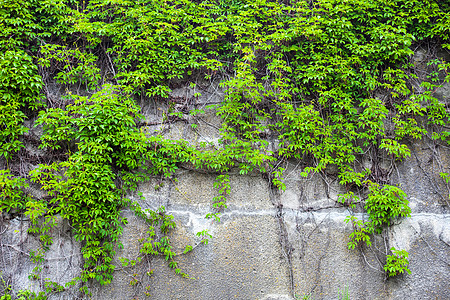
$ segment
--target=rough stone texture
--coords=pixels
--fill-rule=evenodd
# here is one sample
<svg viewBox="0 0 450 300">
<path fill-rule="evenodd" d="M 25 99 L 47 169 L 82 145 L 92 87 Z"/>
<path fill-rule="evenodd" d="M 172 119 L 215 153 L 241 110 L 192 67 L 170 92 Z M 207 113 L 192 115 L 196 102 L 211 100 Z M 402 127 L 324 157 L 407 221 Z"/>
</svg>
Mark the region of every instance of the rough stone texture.
<svg viewBox="0 0 450 300">
<path fill-rule="evenodd" d="M 178 227 L 170 235 L 176 253 L 182 253 L 187 243 L 195 247 L 191 253 L 176 256 L 182 270 L 193 278 L 189 279 L 178 277 L 162 257 L 144 259 L 134 267 L 122 267 L 118 257 L 133 259 L 139 255 L 140 240 L 147 237 L 147 225 L 129 211 L 122 211 L 129 221 L 122 236 L 123 250 L 118 249 L 115 262 L 118 267 L 112 284 L 105 287 L 91 285 L 92 299 L 143 299 L 148 292 L 148 299 L 256 299 L 275 300 L 300 299 L 308 295 L 312 299 L 337 299 L 348 291 L 350 299 L 450 299 L 450 255 L 450 225 L 448 187 L 439 176 L 439 172 L 450 172 L 450 154 L 447 148 L 440 147 L 426 139 L 411 145 L 412 156 L 398 165 L 391 175 L 393 182 L 398 182 L 407 194 L 412 210 L 412 216 L 393 226 L 385 235 L 374 238 L 372 246 L 353 250 L 347 248 L 351 226 L 343 221 L 350 214 L 345 205 L 338 203 L 338 194 L 345 192 L 336 179 L 336 170 L 331 166 L 322 174 L 317 174 L 304 178 L 300 176 L 305 162 L 289 161 L 285 167 L 286 192 L 280 194 L 271 188 L 267 180 L 257 173 L 245 176 L 230 174 L 231 193 L 220 222 L 204 219 L 205 214 L 210 212 L 212 200 L 218 193 L 213 187 L 215 175 L 183 168 L 177 174 L 178 181 L 155 178 L 139 187 L 145 200 L 135 197 L 144 209 L 164 206 L 169 213 L 174 215 Z M 51 233 L 55 242 L 46 254 L 40 281 L 30 281 L 28 276 L 34 267 L 27 255 L 39 245 L 35 237 L 26 234 L 29 221 L 12 218 L 2 220 L 0 231 L 0 265 L 3 279 L 6 284 L 14 283 L 14 290 L 24 289 L 43 290 L 45 277 L 63 284 L 79 274 L 82 266 L 79 243 L 73 240 L 68 222 L 61 219 Z M 159 129 L 168 137 L 188 139 L 192 145 L 205 141 L 217 146 L 220 121 L 211 108 L 198 119 L 189 118 L 170 124 L 162 122 L 166 107 L 152 103 L 142 106 L 147 121 L 146 133 L 152 134 Z M 199 98 L 191 98 L 197 90 L 186 88 L 174 90 L 172 96 L 177 97 L 176 110 L 185 104 L 202 109 L 223 99 L 223 91 L 210 86 Z M 387 280 L 382 268 L 387 250 L 392 247 L 409 251 L 411 273 Z M 50 299 L 75 299 L 81 296 L 75 287 L 60 294 L 51 295 Z M 207 245 L 199 244 L 200 240 L 196 233 L 207 229 L 214 236 Z M 426 52 L 415 55 L 417 65 L 426 59 Z M 33 186 L 30 191 L 37 197 L 43 194 Z M 367 218 L 360 206 L 358 218 Z M 389 161 L 381 161 L 381 168 L 389 166 Z M 39 134 L 39 129 L 34 129 L 32 134 Z M 153 276 L 145 275 L 153 269 Z M 137 285 L 129 284 L 137 279 Z M 192 124 L 199 125 L 194 131 Z"/>
<path fill-rule="evenodd" d="M 16 291 L 28 289 L 36 292 L 44 290 L 46 281 L 53 281 L 64 284 L 80 274 L 82 264 L 80 244 L 74 241 L 68 222 L 60 218 L 57 219 L 56 225 L 49 234 L 53 237 L 54 242 L 44 256 L 45 260 L 40 264 L 41 270 L 37 272 L 40 276 L 40 280 L 30 280 L 29 275 L 33 273 L 33 269 L 39 265 L 30 261 L 30 253 L 40 248 L 38 239 L 34 236 L 26 233 L 29 227 L 29 222 L 16 218 L 9 221 L 4 221 L 2 225 L 0 250 L 1 250 L 0 270 L 4 285 L 12 284 Z M 57 298 L 68 299 L 74 299 L 78 293 L 77 287 L 57 296 Z"/>
<path fill-rule="evenodd" d="M 298 295 L 312 295 L 316 298 L 323 299 L 333 299 L 347 288 L 351 299 L 374 299 L 378 297 L 383 300 L 386 295 L 383 284 L 383 273 L 370 268 L 358 252 L 347 249 L 348 236 L 351 231 L 351 227 L 344 224 L 345 213 L 326 212 L 315 213 L 297 214 L 289 216 L 286 221 L 291 229 L 290 239 L 294 248 L 292 263 L 294 278 L 295 290 Z M 379 269 L 374 257 L 371 253 L 365 253 L 366 260 L 372 265 Z"/>
<path fill-rule="evenodd" d="M 164 259 L 153 259 L 149 264 L 145 263 L 138 268 L 142 275 L 148 267 L 155 270 L 151 278 L 143 278 L 144 285 L 149 287 L 150 299 L 261 299 L 269 295 L 288 294 L 289 288 L 286 264 L 280 255 L 280 246 L 278 242 L 278 233 L 275 219 L 270 211 L 260 215 L 237 213 L 230 213 L 211 231 L 215 237 L 207 246 L 201 245 L 195 248 L 193 252 L 186 255 L 181 255 L 178 259 L 180 267 L 194 279 L 185 279 L 175 275 L 173 270 L 169 269 Z M 106 299 L 118 298 L 123 299 L 133 298 L 134 289 L 129 284 L 130 280 L 126 273 L 119 273 L 112 285 L 114 289 L 99 289 L 93 298 Z M 190 216 L 175 214 L 181 225 L 186 225 L 185 229 L 176 230 L 173 235 L 177 252 L 181 252 L 184 248 L 178 244 L 192 243 L 194 232 L 190 231 Z M 143 231 L 132 228 L 127 236 L 135 238 Z M 203 215 L 197 215 L 196 218 L 201 219 Z"/>
<path fill-rule="evenodd" d="M 449 214 L 449 186 L 439 176 L 439 172 L 450 172 L 450 152 L 448 149 L 436 146 L 430 141 L 425 140 L 418 141 L 413 145 L 409 145 L 412 154 L 410 159 L 403 161 L 398 167 L 398 173 L 394 175 L 394 182 L 398 182 L 409 198 L 411 208 L 413 213 L 422 213 Z"/>
</svg>

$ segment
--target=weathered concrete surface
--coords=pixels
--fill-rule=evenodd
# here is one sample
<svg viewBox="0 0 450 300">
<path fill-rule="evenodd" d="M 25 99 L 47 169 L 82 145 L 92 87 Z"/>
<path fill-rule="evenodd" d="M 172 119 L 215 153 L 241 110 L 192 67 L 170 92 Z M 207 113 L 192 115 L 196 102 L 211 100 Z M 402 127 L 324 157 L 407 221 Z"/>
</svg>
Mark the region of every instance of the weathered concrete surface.
<svg viewBox="0 0 450 300">
<path fill-rule="evenodd" d="M 411 219 L 404 220 L 401 224 L 393 227 L 390 233 L 391 244 L 398 249 L 406 249 L 409 253 L 409 257 L 411 274 L 390 280 L 388 285 L 392 299 L 403 299 L 407 298 L 418 299 L 450 299 L 450 285 L 449 276 L 450 265 L 449 254 L 450 216 L 446 215 L 441 216 L 430 214 L 414 214 Z"/>
<path fill-rule="evenodd" d="M 175 275 L 163 258 L 150 260 L 134 270 L 129 270 L 128 274 L 120 271 L 112 284 L 113 289 L 99 289 L 93 298 L 110 299 L 114 298 L 125 299 L 131 299 L 136 291 L 140 294 L 148 287 L 149 299 L 261 299 L 269 295 L 289 295 L 289 289 L 286 263 L 280 255 L 280 248 L 275 218 L 268 211 L 261 215 L 230 214 L 224 216 L 222 222 L 214 227 L 211 233 L 215 236 L 208 245 L 198 245 L 193 252 L 186 255 L 180 255 L 177 259 L 182 270 L 194 279 L 186 279 Z M 187 226 L 174 232 L 172 238 L 176 243 L 175 247 L 177 254 L 183 251 L 185 243 L 195 243 L 194 232 L 190 232 L 191 215 L 174 213 L 181 225 Z M 139 287 L 135 288 L 129 284 L 131 279 L 130 274 L 136 272 L 143 274 L 150 268 L 154 270 L 154 276 L 142 278 L 145 288 Z M 126 235 L 136 238 L 143 230 L 132 228 L 135 235 L 131 234 Z M 193 217 L 201 219 L 203 215 L 198 215 Z"/>
<path fill-rule="evenodd" d="M 294 249 L 292 257 L 292 265 L 294 277 L 295 290 L 298 295 L 314 295 L 315 299 L 336 299 L 338 294 L 347 288 L 350 299 L 448 299 L 450 287 L 447 278 L 449 273 L 448 244 L 448 236 L 450 232 L 450 216 L 438 216 L 430 214 L 413 214 L 411 218 L 405 220 L 399 225 L 392 227 L 386 239 L 375 238 L 371 247 L 364 247 L 364 251 L 352 250 L 347 249 L 348 236 L 351 232 L 351 227 L 345 225 L 344 220 L 346 213 L 328 212 L 318 212 L 300 213 L 296 212 L 286 213 L 285 220 L 289 228 L 289 238 Z M 397 278 L 385 280 L 383 270 L 385 249 L 391 247 L 407 250 L 409 254 L 411 275 L 401 275 Z"/>
<path fill-rule="evenodd" d="M 45 283 L 49 281 L 54 281 L 63 285 L 67 282 L 80 275 L 82 264 L 81 249 L 80 244 L 74 241 L 70 226 L 67 221 L 58 218 L 55 226 L 49 233 L 53 238 L 54 242 L 44 256 L 42 263 L 35 263 L 30 261 L 30 255 L 34 250 L 37 255 L 37 250 L 41 248 L 40 243 L 36 237 L 27 233 L 29 226 L 29 221 L 17 218 L 10 220 L 3 220 L 0 233 L 2 233 L 0 247 L 1 254 L 0 267 L 1 276 L 4 281 L 3 283 L 7 285 L 11 284 L 15 291 L 28 289 L 36 292 L 45 290 Z M 63 294 L 56 298 L 67 299 L 72 299 L 76 298 L 78 291 L 76 287 L 68 290 Z M 39 274 L 39 280 L 33 280 L 28 276 L 34 273 Z M 33 270 L 38 266 L 39 270 Z"/>
<path fill-rule="evenodd" d="M 448 299 L 450 287 L 448 279 L 449 271 L 450 216 L 442 211 L 418 212 L 418 208 L 427 209 L 417 204 L 411 217 L 392 227 L 384 238 L 376 238 L 371 248 L 364 247 L 364 251 L 346 249 L 351 227 L 343 222 L 348 213 L 347 209 L 327 197 L 324 187 L 327 183 L 314 177 L 307 179 L 289 176 L 286 193 L 279 195 L 273 193 L 265 180 L 260 176 L 231 176 L 232 193 L 229 200 L 229 208 L 223 213 L 220 224 L 204 218 L 212 199 L 217 193 L 212 187 L 214 176 L 190 171 L 181 171 L 177 182 L 167 181 L 159 190 L 155 190 L 156 180 L 141 187 L 145 198 L 141 203 L 144 208 L 155 208 L 162 205 L 175 217 L 178 227 L 171 235 L 175 251 L 181 254 L 186 244 L 197 245 L 200 240 L 194 233 L 207 229 L 215 237 L 206 245 L 199 244 L 190 254 L 176 256 L 181 269 L 194 279 L 188 279 L 175 275 L 163 258 L 144 258 L 136 267 L 122 268 L 117 257 L 135 258 L 139 255 L 140 239 L 145 238 L 147 229 L 145 223 L 126 210 L 122 213 L 129 219 L 122 238 L 125 248 L 118 251 L 116 262 L 118 268 L 113 282 L 109 287 L 92 286 L 92 299 L 141 299 L 148 293 L 147 299 L 292 299 L 295 294 L 300 298 L 309 295 L 315 299 L 337 299 L 346 289 L 351 299 Z M 41 289 L 43 282 L 30 281 L 27 277 L 34 266 L 24 254 L 37 247 L 37 242 L 32 236 L 26 235 L 27 222 L 14 219 L 4 223 L 2 241 L 3 276 L 21 288 Z M 54 231 L 55 242 L 46 256 L 42 277 L 63 283 L 78 275 L 81 269 L 80 245 L 71 238 L 67 222 L 60 221 Z M 407 274 L 386 281 L 382 268 L 385 250 L 391 246 L 409 251 L 411 275 Z M 76 290 L 54 295 L 53 299 L 76 299 Z M 135 278 L 139 279 L 137 285 L 130 284 Z M 150 278 L 146 273 L 151 270 L 155 271 Z M 20 248 L 14 249 L 7 245 L 16 245 Z M 281 211 L 277 203 L 283 203 Z"/>
</svg>

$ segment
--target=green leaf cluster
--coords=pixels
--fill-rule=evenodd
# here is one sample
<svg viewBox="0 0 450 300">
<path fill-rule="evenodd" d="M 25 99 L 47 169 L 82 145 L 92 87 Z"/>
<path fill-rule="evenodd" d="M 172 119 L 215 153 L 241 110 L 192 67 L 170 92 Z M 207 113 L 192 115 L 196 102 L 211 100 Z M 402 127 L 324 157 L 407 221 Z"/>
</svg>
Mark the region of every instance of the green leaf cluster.
<svg viewBox="0 0 450 300">
<path fill-rule="evenodd" d="M 393 254 L 387 256 L 386 263 L 384 267 L 384 269 L 389 277 L 397 276 L 398 275 L 406 272 L 411 275 L 411 271 L 408 268 L 409 265 L 408 254 L 409 253 L 404 250 L 398 250 L 394 248 L 389 249 L 391 250 Z"/>
<path fill-rule="evenodd" d="M 25 194 L 24 189 L 29 186 L 24 178 L 16 178 L 11 174 L 9 170 L 0 170 L 0 212 L 9 212 L 13 211 L 17 212 L 23 212 L 25 209 L 27 201 L 31 198 Z"/>
<path fill-rule="evenodd" d="M 66 106 L 65 110 L 59 108 L 42 111 L 36 124 L 44 124 L 44 133 L 41 146 L 56 149 L 63 147 L 74 152 L 67 161 L 40 166 L 31 172 L 32 180 L 39 183 L 53 197 L 49 204 L 57 205 L 56 213 L 60 213 L 62 217 L 70 220 L 74 226 L 76 240 L 84 242 L 83 252 L 85 270 L 81 278 L 84 282 L 93 277 L 103 285 L 111 281 L 114 268 L 112 261 L 117 241 L 122 231 L 120 210 L 127 203 L 119 186 L 115 185 L 116 179 L 120 179 L 130 186 L 142 179 L 138 176 L 131 176 L 131 171 L 144 166 L 145 153 L 148 145 L 145 136 L 135 127 L 136 119 L 140 117 L 135 103 L 129 98 L 122 96 L 114 86 L 106 85 L 103 89 L 94 94 L 90 98 L 73 95 L 74 104 Z M 70 143 L 76 143 L 75 149 L 70 149 Z"/>
<path fill-rule="evenodd" d="M 37 73 L 37 67 L 33 62 L 32 57 L 23 50 L 8 50 L 0 54 L 0 156 L 10 159 L 17 151 L 24 147 L 23 143 L 19 138 L 29 130 L 22 124 L 27 117 L 25 111 L 35 110 L 43 106 L 42 97 L 40 92 L 43 85 L 41 78 Z"/>
<path fill-rule="evenodd" d="M 392 225 L 394 220 L 401 217 L 410 217 L 411 210 L 408 205 L 409 201 L 406 199 L 406 195 L 400 188 L 389 185 L 385 185 L 381 187 L 377 184 L 369 181 L 369 193 L 365 204 L 365 208 L 373 225 L 378 232 L 380 232 L 383 226 L 388 226 Z"/>
</svg>

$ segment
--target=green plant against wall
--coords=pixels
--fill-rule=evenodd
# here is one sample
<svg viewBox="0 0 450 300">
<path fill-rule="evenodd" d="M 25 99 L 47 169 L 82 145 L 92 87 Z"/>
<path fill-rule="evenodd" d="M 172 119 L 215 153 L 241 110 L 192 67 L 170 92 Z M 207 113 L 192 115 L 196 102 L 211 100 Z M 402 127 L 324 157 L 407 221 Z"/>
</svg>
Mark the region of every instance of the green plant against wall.
<svg viewBox="0 0 450 300">
<path fill-rule="evenodd" d="M 411 214 L 406 196 L 398 187 L 387 184 L 359 162 L 364 154 L 374 151 L 384 153 L 394 162 L 410 156 L 410 151 L 405 143 L 407 139 L 420 139 L 427 133 L 421 119 L 425 115 L 431 125 L 448 126 L 448 110 L 433 95 L 436 88 L 449 79 L 446 64 L 439 61 L 437 68 L 420 87 L 421 92 L 416 92 L 410 81 L 415 79 L 409 59 L 413 53 L 410 48 L 412 44 L 436 34 L 432 29 L 435 20 L 444 20 L 448 8 L 433 2 L 373 1 L 315 1 L 314 5 L 301 1 L 289 8 L 263 1 L 252 1 L 236 17 L 241 35 L 236 35 L 235 51 L 237 55 L 235 62 L 236 76 L 223 84 L 228 88 L 226 99 L 219 108 L 219 115 L 223 117 L 223 142 L 237 147 L 242 140 L 247 141 L 249 145 L 258 144 L 267 124 L 280 142 L 277 153 L 277 159 L 286 160 L 293 157 L 313 161 L 301 174 L 306 177 L 311 172 L 322 172 L 329 165 L 337 165 L 339 182 L 351 192 L 351 187 L 367 189 L 366 208 L 370 221 L 364 222 L 350 218 L 355 228 L 348 247 L 354 248 L 362 242 L 370 243 L 370 236 L 392 224 L 393 220 Z M 445 129 L 442 136 L 433 129 L 435 138 L 447 141 Z M 283 189 L 283 185 L 278 182 L 279 176 L 274 176 L 273 183 Z M 446 29 L 437 34 L 446 40 Z M 426 23 L 415 27 L 417 19 Z M 245 26 L 252 26 L 253 31 L 243 30 Z M 263 6 L 264 13 L 254 14 Z M 387 124 L 392 124 L 394 129 L 388 129 Z M 253 41 L 252 46 L 248 47 L 248 41 Z M 262 78 L 256 74 L 268 74 Z M 436 77 L 440 70 L 441 80 Z M 367 14 L 368 9 L 375 13 Z M 378 94 L 386 95 L 383 99 Z"/>
<path fill-rule="evenodd" d="M 160 136 L 147 137 L 135 124 L 141 117 L 134 100 L 115 86 L 105 85 L 101 90 L 89 97 L 72 95 L 73 104 L 69 104 L 64 108 L 52 108 L 40 113 L 36 125 L 43 125 L 43 133 L 40 147 L 64 151 L 69 155 L 68 160 L 47 165 L 41 165 L 30 173 L 32 181 L 39 183 L 51 198 L 46 205 L 53 208 L 48 217 L 58 214 L 70 221 L 75 231 L 75 239 L 83 244 L 82 252 L 85 263 L 81 277 L 76 279 L 86 283 L 89 279 L 94 279 L 103 285 L 111 282 L 116 266 L 112 263 L 117 247 L 124 247 L 118 241 L 127 220 L 120 216 L 120 211 L 128 207 L 149 224 L 149 237 L 142 247 L 142 255 L 163 255 L 177 274 L 187 277 L 177 266 L 168 235 L 169 231 L 174 228 L 173 216 L 165 214 L 165 210 L 161 208 L 157 211 L 148 210 L 143 211 L 137 203 L 126 198 L 127 191 L 135 191 L 137 183 L 148 180 L 150 175 L 162 175 L 169 178 L 178 169 L 177 165 L 200 153 L 182 142 L 165 140 Z M 157 229 L 164 235 L 156 236 Z M 89 292 L 83 287 L 84 292 Z"/>
<path fill-rule="evenodd" d="M 69 47 L 57 44 L 47 44 L 40 47 L 39 57 L 38 64 L 45 67 L 49 70 L 56 69 L 54 78 L 57 83 L 68 86 L 72 86 L 78 84 L 82 86 L 87 90 L 91 90 L 95 91 L 99 86 L 101 77 L 101 72 L 97 64 L 98 57 L 92 53 L 92 50 L 88 49 L 83 50 L 78 48 L 73 49 Z"/>
<path fill-rule="evenodd" d="M 64 289 L 64 287 L 55 282 L 45 281 L 44 285 L 45 287 L 45 291 L 37 292 L 33 292 L 29 290 L 21 290 L 16 293 L 12 290 L 12 285 L 7 286 L 6 282 L 3 278 L 0 272 L 0 279 L 1 283 L 4 288 L 0 297 L 0 300 L 45 300 L 49 298 L 47 297 L 55 293 L 62 292 Z"/>
<path fill-rule="evenodd" d="M 37 67 L 33 62 L 32 57 L 23 50 L 8 50 L 0 54 L 0 111 L 2 112 L 0 116 L 0 155 L 8 160 L 25 145 L 19 138 L 29 130 L 22 124 L 26 118 L 26 112 L 32 110 L 37 110 L 44 105 L 41 93 L 42 83 L 41 77 L 37 73 Z"/>
<path fill-rule="evenodd" d="M 377 232 L 380 232 L 384 226 L 388 226 L 392 225 L 395 219 L 403 217 L 410 217 L 411 210 L 409 206 L 408 207 L 409 202 L 406 198 L 406 194 L 399 188 L 391 185 L 385 185 L 382 187 L 378 184 L 368 181 L 368 185 L 369 193 L 367 198 L 365 201 L 365 208 L 369 216 L 371 222 Z"/>
<path fill-rule="evenodd" d="M 338 164 L 342 184 L 360 183 L 364 173 L 351 171 L 355 157 L 376 146 L 399 158 L 409 155 L 400 138 L 409 137 L 420 138 L 424 133 L 413 117 L 423 115 L 424 110 L 418 103 L 423 100 L 432 101 L 430 95 L 423 94 L 402 99 L 412 91 L 407 83 L 409 72 L 404 60 L 413 53 L 409 48 L 416 38 L 424 38 L 432 34 L 433 19 L 442 20 L 445 11 L 433 2 L 422 3 L 397 1 L 386 5 L 381 1 L 351 1 L 347 3 L 338 3 L 331 1 L 319 1 L 311 8 L 302 0 L 290 6 L 266 1 L 230 3 L 204 1 L 199 3 L 162 1 L 156 2 L 143 1 L 133 4 L 121 0 L 113 6 L 106 2 L 94 1 L 82 9 L 66 3 L 73 34 L 85 42 L 85 49 L 110 47 L 104 54 L 119 68 L 116 78 L 125 90 L 148 96 L 166 96 L 170 89 L 163 81 L 188 75 L 195 70 L 216 71 L 222 60 L 223 46 L 234 53 L 227 63 L 235 68 L 236 76 L 222 83 L 227 89 L 226 100 L 217 108 L 224 120 L 222 141 L 226 154 L 236 157 L 244 171 L 256 166 L 263 171 L 275 160 L 263 137 L 268 128 L 282 140 L 278 154 L 284 158 L 313 156 L 318 162 L 304 171 L 320 171 L 330 164 Z M 384 125 L 388 111 L 384 102 L 373 96 L 374 91 L 384 91 L 391 94 L 390 103 L 396 115 L 388 119 L 396 124 L 395 136 L 386 136 Z M 420 26 L 421 37 L 413 27 L 415 20 L 426 20 Z M 79 57 L 68 50 L 62 57 Z M 112 44 L 101 44 L 105 36 L 112 40 Z M 151 24 L 146 21 L 150 17 L 161 21 Z M 374 14 L 369 16 L 364 12 L 374 9 Z M 446 29 L 440 25 L 443 37 Z M 275 126 L 262 125 L 273 122 Z M 106 15 L 113 17 L 106 22 Z M 188 56 L 192 62 L 184 62 Z M 153 40 L 147 37 L 159 36 Z M 266 76 L 256 75 L 265 72 Z M 344 12 L 345 20 L 340 17 Z"/>
<path fill-rule="evenodd" d="M 64 11 L 58 5 L 60 1 L 12 0 L 4 0 L 0 8 L 0 25 L 2 29 L 0 33 L 0 109 L 1 113 L 0 118 L 0 157 L 4 157 L 8 161 L 24 146 L 21 140 L 22 135 L 29 130 L 22 123 L 32 111 L 36 111 L 45 106 L 45 102 L 42 93 L 43 83 L 38 71 L 33 54 L 35 54 L 39 44 L 45 39 L 58 32 L 55 28 L 60 27 L 59 33 L 62 33 L 63 24 L 57 24 L 61 17 Z"/>
<path fill-rule="evenodd" d="M 391 250 L 393 254 L 392 255 L 388 255 L 386 259 L 386 263 L 384 267 L 384 269 L 389 277 L 397 276 L 398 275 L 406 272 L 411 275 L 411 271 L 408 269 L 409 263 L 408 258 L 408 254 L 409 253 L 404 250 L 398 250 L 394 248 L 389 249 Z"/>
<path fill-rule="evenodd" d="M 10 213 L 14 212 L 19 213 L 24 211 L 26 207 L 27 200 L 32 199 L 22 190 L 28 186 L 24 178 L 19 178 L 15 177 L 11 174 L 9 170 L 0 170 L 0 211 L 3 212 Z"/>
<path fill-rule="evenodd" d="M 353 231 L 350 235 L 350 240 L 348 243 L 348 248 L 354 250 L 357 246 L 361 249 L 364 244 L 368 247 L 372 246 L 372 238 L 376 233 L 381 234 L 388 228 L 393 225 L 395 221 L 400 221 L 401 218 L 410 217 L 411 211 L 406 195 L 400 188 L 389 185 L 380 186 L 380 185 L 371 181 L 365 181 L 368 187 L 369 192 L 365 201 L 365 208 L 369 216 L 369 220 L 364 222 L 353 215 L 348 216 L 345 220 L 346 224 L 351 223 L 353 227 Z M 387 278 L 401 274 L 405 272 L 410 273 L 408 257 L 408 253 L 404 250 L 399 250 L 391 248 L 393 255 L 386 253 L 386 262 L 383 268 L 386 273 Z M 352 201 L 360 201 L 356 196 L 347 194 L 348 195 L 341 195 L 340 199 L 344 204 L 350 197 Z M 356 207 L 351 201 L 350 207 Z"/>
<path fill-rule="evenodd" d="M 130 201 L 125 198 L 124 192 L 138 182 L 147 179 L 144 172 L 134 172 L 138 169 L 148 170 L 147 161 L 156 163 L 156 159 L 152 161 L 151 145 L 145 136 L 135 125 L 140 116 L 138 113 L 139 109 L 131 98 L 122 95 L 116 87 L 107 85 L 89 98 L 74 95 L 74 104 L 66 106 L 66 109 L 50 109 L 40 114 L 37 124 L 44 124 L 44 133 L 41 146 L 56 149 L 61 147 L 73 152 L 67 161 L 41 166 L 31 172 L 32 180 L 41 184 L 43 189 L 47 191 L 52 198 L 49 205 L 57 205 L 55 212 L 70 220 L 74 227 L 76 239 L 84 244 L 82 251 L 85 262 L 81 280 L 85 282 L 92 277 L 102 284 L 109 284 L 115 267 L 112 263 L 112 258 L 115 253 L 119 237 L 122 232 L 122 225 L 127 221 L 120 216 L 120 210 L 130 205 Z M 71 149 L 69 144 L 75 141 L 76 147 Z M 120 187 L 116 183 L 117 178 L 123 183 Z M 157 162 L 163 164 L 162 158 Z"/>
<path fill-rule="evenodd" d="M 148 219 L 152 212 L 143 213 L 125 194 L 150 177 L 172 178 L 182 163 L 217 175 L 218 196 L 212 201 L 215 211 L 208 215 L 218 220 L 220 211 L 226 208 L 226 196 L 230 193 L 229 171 L 236 167 L 243 176 L 257 170 L 267 176 L 275 187 L 283 190 L 283 163 L 290 159 L 302 160 L 307 164 L 300 174 L 305 177 L 322 172 L 329 166 L 337 166 L 339 183 L 348 191 L 342 198 L 354 205 L 362 204 L 369 215 L 369 221 L 348 218 L 354 227 L 349 248 L 370 242 L 370 237 L 410 213 L 406 195 L 388 179 L 377 176 L 380 167 L 374 159 L 370 168 L 360 162 L 369 152 L 385 156 L 394 164 L 411 155 L 406 141 L 421 138 L 430 132 L 436 143 L 449 143 L 449 114 L 446 105 L 433 96 L 437 88 L 450 80 L 448 63 L 438 59 L 429 62 L 429 78 L 417 78 L 411 60 L 412 48 L 427 44 L 432 39 L 447 50 L 450 29 L 448 4 L 438 1 L 400 0 L 347 0 L 286 1 L 250 0 L 229 1 L 215 0 L 194 1 L 186 0 L 93 0 L 89 1 L 57 0 L 6 0 L 0 8 L 0 24 L 4 29 L 0 34 L 0 155 L 8 160 L 25 147 L 21 137 L 29 130 L 22 124 L 31 111 L 40 111 L 36 124 L 44 126 L 41 148 L 63 152 L 68 159 L 37 167 L 29 176 L 51 195 L 51 199 L 18 199 L 25 181 L 15 177 L 7 170 L 0 174 L 6 192 L 2 194 L 2 208 L 29 214 L 35 233 L 42 235 L 43 249 L 52 242 L 46 235 L 57 213 L 70 220 L 75 230 L 76 239 L 83 243 L 84 269 L 80 281 L 95 279 L 103 284 L 110 283 L 115 268 L 112 261 L 125 220 L 120 218 L 120 209 L 130 207 L 150 224 L 150 236 L 163 224 L 173 224 L 165 212 L 163 219 Z M 206 145 L 193 146 L 186 141 L 168 139 L 161 134 L 146 136 L 139 128 L 140 110 L 135 101 L 159 101 L 166 105 L 172 88 L 190 81 L 194 77 L 208 80 L 221 77 L 226 97 L 215 108 L 222 121 L 220 147 L 212 149 Z M 148 254 L 165 254 L 175 271 L 179 269 L 174 261 L 167 235 L 162 234 L 145 241 Z M 53 80 L 66 89 L 65 97 L 58 103 L 47 99 L 50 108 L 45 109 L 41 100 L 42 79 Z M 396 252 L 387 265 L 393 264 L 408 256 Z M 167 111 L 166 116 L 188 114 L 197 115 L 194 107 L 190 112 Z M 367 195 L 359 200 L 353 196 L 357 188 Z M 407 267 L 406 263 L 398 263 L 397 268 Z M 419 87 L 411 82 L 421 79 Z M 449 179 L 443 169 L 443 180 Z"/>
</svg>

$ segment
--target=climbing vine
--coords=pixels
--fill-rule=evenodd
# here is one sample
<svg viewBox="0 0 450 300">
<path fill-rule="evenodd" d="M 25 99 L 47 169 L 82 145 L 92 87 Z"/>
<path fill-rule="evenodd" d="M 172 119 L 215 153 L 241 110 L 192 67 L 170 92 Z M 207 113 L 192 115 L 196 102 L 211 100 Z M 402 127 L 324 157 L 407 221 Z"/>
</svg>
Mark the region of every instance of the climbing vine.
<svg viewBox="0 0 450 300">
<path fill-rule="evenodd" d="M 381 153 L 394 163 L 411 156 L 407 141 L 430 135 L 436 142 L 450 144 L 448 105 L 436 99 L 434 92 L 444 83 L 450 81 L 449 64 L 441 56 L 429 61 L 426 78 L 414 74 L 413 50 L 432 41 L 440 48 L 449 50 L 450 6 L 440 1 L 398 0 L 326 0 L 304 1 L 237 0 L 233 1 L 211 0 L 196 1 L 186 0 L 94 0 L 86 1 L 64 0 L 4 0 L 0 8 L 0 108 L 0 155 L 6 162 L 6 170 L 0 170 L 0 209 L 6 213 L 24 214 L 30 218 L 32 233 L 40 236 L 43 252 L 52 242 L 48 233 L 57 214 L 71 222 L 77 240 L 81 242 L 84 265 L 81 275 L 68 285 L 93 279 L 102 284 L 111 283 L 115 267 L 113 260 L 126 219 L 119 212 L 128 207 L 149 224 L 149 238 L 143 243 L 141 255 L 163 255 L 177 274 L 189 277 L 177 266 L 167 233 L 176 226 L 164 209 L 144 211 L 128 196 L 152 176 L 173 179 L 181 163 L 216 174 L 218 194 L 207 217 L 219 221 L 221 212 L 226 208 L 226 197 L 230 192 L 229 171 L 237 168 L 242 175 L 256 171 L 265 174 L 276 188 L 284 190 L 282 162 L 292 159 L 303 160 L 306 164 L 301 173 L 304 178 L 322 172 L 331 166 L 336 167 L 339 182 L 345 190 L 338 200 L 352 210 L 360 202 L 370 218 L 365 222 L 352 215 L 346 220 L 354 227 L 349 244 L 350 250 L 371 242 L 371 236 L 382 232 L 396 220 L 410 215 L 406 193 L 385 177 L 376 158 L 365 164 L 368 155 Z M 193 145 L 186 141 L 166 138 L 162 132 L 147 135 L 143 129 L 145 122 L 137 103 L 155 101 L 168 106 L 164 122 L 196 118 L 202 111 L 194 107 L 177 111 L 170 97 L 174 87 L 219 79 L 226 94 L 222 102 L 213 106 L 222 121 L 218 148 L 207 144 Z M 40 164 L 23 179 L 10 172 L 8 163 L 25 151 L 24 135 L 31 129 L 23 125 L 27 118 L 44 129 L 38 146 L 55 157 L 54 163 Z M 394 249 L 386 259 L 385 271 L 389 278 L 408 270 L 407 252 Z M 40 184 L 49 197 L 35 199 L 24 192 L 28 180 Z M 62 97 L 53 97 L 47 90 L 51 81 L 64 90 Z M 202 242 L 207 244 L 208 232 L 201 232 Z M 450 175 L 442 170 L 441 177 L 448 183 Z M 128 265 L 131 260 L 123 259 L 122 263 Z M 89 293 L 85 284 L 82 291 Z M 194 249 L 188 245 L 185 252 Z"/>
</svg>

